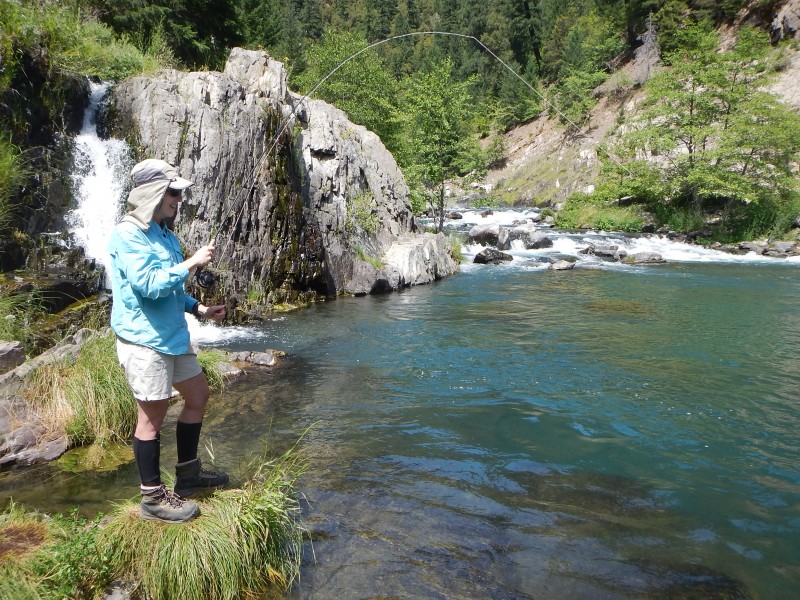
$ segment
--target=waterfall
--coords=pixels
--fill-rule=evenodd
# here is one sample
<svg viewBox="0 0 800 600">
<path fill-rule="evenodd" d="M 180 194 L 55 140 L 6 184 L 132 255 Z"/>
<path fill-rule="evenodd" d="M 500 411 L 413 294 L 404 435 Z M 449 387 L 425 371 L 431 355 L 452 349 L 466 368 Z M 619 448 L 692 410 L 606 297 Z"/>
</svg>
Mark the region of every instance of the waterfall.
<svg viewBox="0 0 800 600">
<path fill-rule="evenodd" d="M 71 176 L 78 206 L 67 214 L 66 221 L 76 242 L 84 248 L 87 257 L 94 258 L 106 267 L 106 283 L 108 287 L 110 261 L 106 249 L 113 228 L 122 210 L 123 195 L 131 166 L 129 146 L 121 139 L 100 139 L 97 132 L 96 119 L 100 105 L 108 91 L 108 83 L 91 83 L 90 103 L 85 112 L 81 131 L 75 139 L 74 156 L 75 168 Z"/>
</svg>

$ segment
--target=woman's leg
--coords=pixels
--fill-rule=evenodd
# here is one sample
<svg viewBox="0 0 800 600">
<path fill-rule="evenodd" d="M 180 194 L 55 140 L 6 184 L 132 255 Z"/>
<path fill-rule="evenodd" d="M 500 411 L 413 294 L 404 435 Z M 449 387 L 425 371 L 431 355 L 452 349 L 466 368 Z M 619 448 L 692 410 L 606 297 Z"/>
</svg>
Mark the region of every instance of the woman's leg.
<svg viewBox="0 0 800 600">
<path fill-rule="evenodd" d="M 210 392 L 205 376 L 201 373 L 187 380 L 174 384 L 175 389 L 180 393 L 184 400 L 184 404 L 176 425 L 176 437 L 178 460 L 178 465 L 196 459 L 205 408 L 209 398 Z"/>
<path fill-rule="evenodd" d="M 160 438 L 159 433 L 168 409 L 169 403 L 168 399 L 156 401 L 137 401 L 138 411 L 138 418 L 133 443 L 134 454 L 140 476 L 141 485 L 146 488 L 158 486 L 161 484 L 160 471 Z"/>
<path fill-rule="evenodd" d="M 178 383 L 174 383 L 173 386 L 181 395 L 184 400 L 184 405 L 177 421 L 189 424 L 198 423 L 202 423 L 205 411 L 205 408 L 210 396 L 210 390 L 204 374 L 200 374 Z"/>
<path fill-rule="evenodd" d="M 227 474 L 214 472 L 201 468 L 197 455 L 201 428 L 206 405 L 211 394 L 205 377 L 202 373 L 173 385 L 184 398 L 184 404 L 176 426 L 176 438 L 178 457 L 175 488 L 177 494 L 188 497 L 199 491 L 222 487 L 230 481 Z"/>
</svg>

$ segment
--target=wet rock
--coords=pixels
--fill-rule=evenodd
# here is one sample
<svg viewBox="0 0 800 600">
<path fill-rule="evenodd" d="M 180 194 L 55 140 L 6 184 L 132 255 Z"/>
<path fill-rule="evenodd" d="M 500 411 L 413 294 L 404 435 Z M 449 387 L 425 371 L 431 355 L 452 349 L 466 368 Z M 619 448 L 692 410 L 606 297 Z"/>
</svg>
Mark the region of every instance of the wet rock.
<svg viewBox="0 0 800 600">
<path fill-rule="evenodd" d="M 361 296 L 382 291 L 391 291 L 392 286 L 387 275 L 383 270 L 368 262 L 362 260 L 358 260 L 353 264 L 351 277 L 345 284 L 345 291 L 356 296 Z"/>
<path fill-rule="evenodd" d="M 463 219 L 463 217 L 462 213 L 455 211 L 449 211 L 445 213 L 445 218 L 453 220 L 458 220 Z"/>
<path fill-rule="evenodd" d="M 792 255 L 797 253 L 800 245 L 796 242 L 773 242 L 770 247 L 769 250 L 779 255 Z"/>
<path fill-rule="evenodd" d="M 525 240 L 539 231 L 539 230 L 535 224 L 527 221 L 527 219 L 519 222 L 515 222 L 515 224 L 509 231 L 509 242 L 512 242 L 516 240 Z"/>
<path fill-rule="evenodd" d="M 758 242 L 743 242 L 738 245 L 738 249 L 748 252 L 753 252 L 759 255 L 763 254 L 767 250 L 768 246 L 767 244 Z"/>
<path fill-rule="evenodd" d="M 667 262 L 663 258 L 661 254 L 654 252 L 643 252 L 625 256 L 621 261 L 626 264 L 634 264 L 638 265 L 643 264 L 659 264 Z"/>
<path fill-rule="evenodd" d="M 271 349 L 267 349 L 262 352 L 256 352 L 250 351 L 231 353 L 228 354 L 228 359 L 235 362 L 246 363 L 262 366 L 274 366 L 279 364 L 281 358 L 285 356 L 285 352 Z"/>
<path fill-rule="evenodd" d="M 547 236 L 547 234 L 540 232 L 536 232 L 528 235 L 528 239 L 525 242 L 526 249 L 541 249 L 553 247 L 553 240 Z"/>
<path fill-rule="evenodd" d="M 412 237 L 408 236 L 401 236 L 394 241 L 382 258 L 384 269 L 391 275 L 390 279 L 394 284 L 396 289 L 434 282 L 456 271 L 458 268 L 452 256 L 450 243 L 444 234 L 432 234 L 428 233 Z"/>
<path fill-rule="evenodd" d="M 571 261 L 563 260 L 558 260 L 550 265 L 550 269 L 557 271 L 571 270 L 575 268 L 575 263 Z"/>
<path fill-rule="evenodd" d="M 510 255 L 493 248 L 487 248 L 478 254 L 477 254 L 473 262 L 479 264 L 498 264 L 505 261 L 512 261 L 513 257 Z"/>
<path fill-rule="evenodd" d="M 510 245 L 510 239 L 508 230 L 497 223 L 485 225 L 476 225 L 470 229 L 468 236 L 471 242 L 487 246 L 493 246 L 501 250 L 509 249 Z"/>
<path fill-rule="evenodd" d="M 588 247 L 578 252 L 581 254 L 593 255 L 618 261 L 627 256 L 627 252 L 623 249 L 620 249 L 617 245 L 611 244 L 590 244 Z"/>
</svg>

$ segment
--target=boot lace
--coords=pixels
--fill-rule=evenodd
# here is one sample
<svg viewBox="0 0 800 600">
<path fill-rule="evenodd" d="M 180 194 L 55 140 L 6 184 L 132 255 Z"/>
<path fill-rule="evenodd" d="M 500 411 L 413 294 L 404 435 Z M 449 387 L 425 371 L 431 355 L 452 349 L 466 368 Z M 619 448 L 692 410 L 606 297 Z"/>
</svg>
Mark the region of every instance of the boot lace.
<svg viewBox="0 0 800 600">
<path fill-rule="evenodd" d="M 162 485 L 159 491 L 158 498 L 159 502 L 167 504 L 172 507 L 176 508 L 180 508 L 184 505 L 185 501 L 172 491 Z"/>
<path fill-rule="evenodd" d="M 201 466 L 199 473 L 200 477 L 212 478 L 217 477 L 219 473 L 212 471 L 210 471 L 202 467 Z"/>
</svg>

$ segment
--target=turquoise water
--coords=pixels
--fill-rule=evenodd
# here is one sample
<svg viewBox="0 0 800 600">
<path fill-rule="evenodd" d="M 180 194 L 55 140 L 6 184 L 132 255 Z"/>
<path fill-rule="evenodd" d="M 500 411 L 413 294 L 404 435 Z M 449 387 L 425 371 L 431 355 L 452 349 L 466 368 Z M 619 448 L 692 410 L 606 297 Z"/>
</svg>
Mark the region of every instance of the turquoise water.
<svg viewBox="0 0 800 600">
<path fill-rule="evenodd" d="M 463 272 L 438 283 L 383 296 L 339 300 L 286 315 L 218 341 L 230 349 L 278 348 L 289 354 L 278 369 L 251 372 L 214 400 L 204 431 L 219 464 L 242 476 L 246 460 L 261 451 L 266 437 L 274 450 L 286 448 L 313 424 L 299 445 L 310 466 L 301 483 L 304 522 L 312 540 L 306 544 L 300 580 L 289 598 L 727 598 L 794 599 L 800 587 L 800 472 L 797 449 L 800 327 L 796 309 L 799 266 L 774 261 L 766 264 L 680 263 L 638 268 L 578 268 L 561 274 L 518 261 L 509 266 L 466 266 Z M 106 497 L 131 497 L 137 479 L 131 464 L 110 475 L 60 476 L 50 467 L 0 477 L 0 496 L 59 511 L 80 502 L 85 512 L 107 510 Z M 169 425 L 165 434 L 165 464 L 174 459 Z"/>
<path fill-rule="evenodd" d="M 414 597 L 437 598 L 795 598 L 800 587 L 800 473 L 797 448 L 798 330 L 794 301 L 798 290 L 796 266 L 691 264 L 620 270 L 577 269 L 569 273 L 496 267 L 472 269 L 439 283 L 386 296 L 337 301 L 295 313 L 265 325 L 267 345 L 287 350 L 289 358 L 278 372 L 236 384 L 236 407 L 214 426 L 231 453 L 241 452 L 271 424 L 272 436 L 286 444 L 314 423 L 301 445 L 312 465 L 303 485 L 314 553 L 309 546 L 296 598 Z"/>
</svg>

